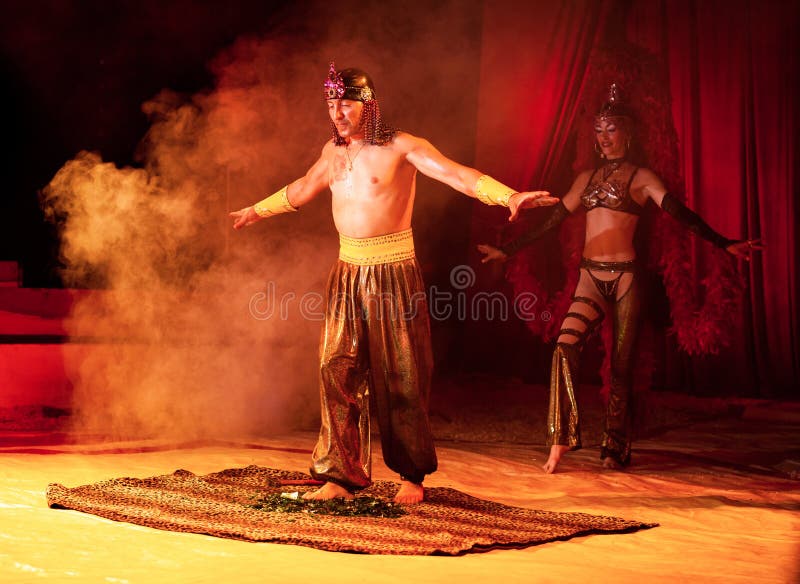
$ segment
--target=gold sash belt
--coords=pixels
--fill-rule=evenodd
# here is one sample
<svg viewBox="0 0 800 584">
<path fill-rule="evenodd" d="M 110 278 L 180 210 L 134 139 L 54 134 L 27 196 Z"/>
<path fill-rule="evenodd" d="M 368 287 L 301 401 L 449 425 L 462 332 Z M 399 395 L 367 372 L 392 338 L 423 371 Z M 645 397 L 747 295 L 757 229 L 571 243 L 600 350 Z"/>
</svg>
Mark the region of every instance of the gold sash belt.
<svg viewBox="0 0 800 584">
<path fill-rule="evenodd" d="M 340 246 L 339 259 L 350 264 L 361 265 L 374 265 L 395 262 L 415 258 L 412 228 L 396 233 L 366 238 L 353 238 L 340 234 Z"/>
</svg>

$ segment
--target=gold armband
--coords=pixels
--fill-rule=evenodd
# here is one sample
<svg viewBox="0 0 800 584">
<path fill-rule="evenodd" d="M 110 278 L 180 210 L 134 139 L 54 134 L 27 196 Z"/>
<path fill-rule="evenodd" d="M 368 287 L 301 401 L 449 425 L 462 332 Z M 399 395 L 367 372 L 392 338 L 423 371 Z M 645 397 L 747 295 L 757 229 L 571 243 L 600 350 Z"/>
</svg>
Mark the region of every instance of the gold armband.
<svg viewBox="0 0 800 584">
<path fill-rule="evenodd" d="M 476 182 L 474 189 L 478 200 L 487 205 L 500 205 L 508 207 L 510 197 L 518 191 L 504 185 L 498 181 L 487 175 L 482 175 Z"/>
<path fill-rule="evenodd" d="M 288 185 L 277 192 L 252 206 L 257 215 L 264 217 L 289 212 L 293 212 L 299 210 L 289 203 L 287 192 Z"/>
</svg>

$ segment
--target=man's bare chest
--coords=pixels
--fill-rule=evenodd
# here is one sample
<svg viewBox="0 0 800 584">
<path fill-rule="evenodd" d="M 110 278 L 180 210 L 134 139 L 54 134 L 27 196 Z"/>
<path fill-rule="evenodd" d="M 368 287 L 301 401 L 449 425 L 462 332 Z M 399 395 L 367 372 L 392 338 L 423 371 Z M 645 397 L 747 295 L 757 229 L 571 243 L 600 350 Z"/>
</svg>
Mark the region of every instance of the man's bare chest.
<svg viewBox="0 0 800 584">
<path fill-rule="evenodd" d="M 349 149 L 342 147 L 336 148 L 332 154 L 329 166 L 329 185 L 334 194 L 340 193 L 353 195 L 356 191 L 363 195 L 372 194 L 376 196 L 386 192 L 396 191 L 399 187 L 403 191 L 403 186 L 413 180 L 414 169 L 405 159 L 377 146 L 366 146 L 361 148 Z"/>
</svg>

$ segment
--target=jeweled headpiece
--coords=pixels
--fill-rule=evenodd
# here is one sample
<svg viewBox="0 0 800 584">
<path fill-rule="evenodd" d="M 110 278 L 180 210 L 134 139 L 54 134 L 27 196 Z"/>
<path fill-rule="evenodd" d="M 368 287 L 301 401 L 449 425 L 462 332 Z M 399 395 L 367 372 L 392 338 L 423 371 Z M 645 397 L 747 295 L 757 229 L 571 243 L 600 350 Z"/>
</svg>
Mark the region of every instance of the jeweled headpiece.
<svg viewBox="0 0 800 584">
<path fill-rule="evenodd" d="M 595 121 L 601 121 L 613 118 L 626 118 L 631 120 L 632 116 L 630 111 L 620 97 L 620 92 L 616 83 L 612 83 L 609 88 L 608 97 L 606 101 L 595 116 Z"/>
<path fill-rule="evenodd" d="M 347 99 L 361 101 L 366 103 L 375 100 L 374 84 L 367 73 L 359 69 L 349 68 L 338 72 L 336 71 L 334 62 L 331 62 L 328 76 L 324 82 L 324 99 Z"/>
<path fill-rule="evenodd" d="M 336 70 L 334 62 L 331 62 L 327 79 L 324 83 L 324 99 L 344 99 L 360 101 L 364 103 L 361 115 L 361 122 L 364 132 L 364 138 L 367 143 L 374 145 L 384 145 L 391 141 L 396 133 L 396 130 L 384 124 L 372 80 L 368 74 L 360 69 L 350 68 L 340 71 Z M 335 124 L 331 121 L 332 138 L 336 146 L 345 146 L 348 142 L 339 134 Z"/>
</svg>

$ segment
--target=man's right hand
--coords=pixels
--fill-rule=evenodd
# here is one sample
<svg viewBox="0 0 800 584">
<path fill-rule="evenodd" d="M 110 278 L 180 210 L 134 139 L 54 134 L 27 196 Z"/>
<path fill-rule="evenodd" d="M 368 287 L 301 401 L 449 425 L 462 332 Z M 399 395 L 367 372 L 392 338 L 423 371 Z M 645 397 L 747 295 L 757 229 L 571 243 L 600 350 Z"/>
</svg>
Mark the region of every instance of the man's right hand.
<svg viewBox="0 0 800 584">
<path fill-rule="evenodd" d="M 509 257 L 501 250 L 493 246 L 486 244 L 479 244 L 477 247 L 478 250 L 486 256 L 481 259 L 481 263 L 486 263 L 490 261 L 505 261 Z"/>
<path fill-rule="evenodd" d="M 523 209 L 555 205 L 560 199 L 553 197 L 548 191 L 534 191 L 532 192 L 518 192 L 513 194 L 509 200 L 509 210 L 510 212 L 509 221 L 515 221 L 519 215 L 519 212 Z"/>
<path fill-rule="evenodd" d="M 234 219 L 233 228 L 237 230 L 263 219 L 263 217 L 257 214 L 252 206 L 248 206 L 238 211 L 230 212 L 229 216 Z"/>
</svg>

